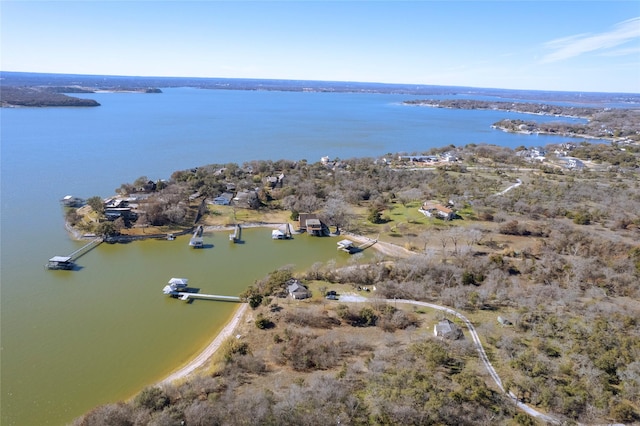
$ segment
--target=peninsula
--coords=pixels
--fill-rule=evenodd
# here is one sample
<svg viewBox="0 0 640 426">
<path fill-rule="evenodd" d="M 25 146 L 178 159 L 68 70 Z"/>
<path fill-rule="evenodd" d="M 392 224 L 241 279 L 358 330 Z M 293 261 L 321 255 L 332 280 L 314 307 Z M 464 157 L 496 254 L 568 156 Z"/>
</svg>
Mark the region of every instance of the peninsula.
<svg viewBox="0 0 640 426">
<path fill-rule="evenodd" d="M 54 89 L 39 87 L 12 87 L 2 87 L 0 94 L 0 106 L 5 107 L 95 107 L 100 105 L 97 101 L 90 99 L 83 99 L 66 95 L 58 92 Z M 79 93 L 87 93 L 84 90 Z"/>
<path fill-rule="evenodd" d="M 336 240 L 375 240 L 376 256 L 340 253 L 353 261 L 339 269 L 334 263 L 318 264 L 300 273 L 284 267 L 255 282 L 242 295 L 249 305 L 197 359 L 161 383 L 144 389 L 130 401 L 99 406 L 75 422 L 79 425 L 100 424 L 114 416 L 126 422 L 209 424 L 326 424 L 328 406 L 333 420 L 345 424 L 498 423 L 534 424 L 535 420 L 552 423 L 632 423 L 640 419 L 639 378 L 640 337 L 638 333 L 640 262 L 639 144 L 592 144 L 586 142 L 514 150 L 490 145 L 449 146 L 418 153 L 399 153 L 378 158 L 260 161 L 207 165 L 174 172 L 168 180 L 142 178 L 122 185 L 114 198 L 90 197 L 84 207 L 68 207 L 67 218 L 76 228 L 125 235 L 161 232 L 200 225 L 218 227 L 251 222 L 292 222 L 297 228 L 313 226 L 318 235 L 340 235 Z"/>
<path fill-rule="evenodd" d="M 623 143 L 640 141 L 640 107 L 636 104 L 629 104 L 629 108 L 589 107 L 581 107 L 559 104 L 473 100 L 469 99 L 457 99 L 453 100 L 415 100 L 405 101 L 404 105 L 425 106 L 439 108 L 478 110 L 493 110 L 560 117 L 558 121 L 540 123 L 533 120 L 529 121 L 508 119 L 501 120 L 493 124 L 494 127 L 504 131 L 522 133 L 535 133 L 608 140 Z M 581 118 L 587 121 L 583 124 L 562 122 L 561 117 Z"/>
</svg>

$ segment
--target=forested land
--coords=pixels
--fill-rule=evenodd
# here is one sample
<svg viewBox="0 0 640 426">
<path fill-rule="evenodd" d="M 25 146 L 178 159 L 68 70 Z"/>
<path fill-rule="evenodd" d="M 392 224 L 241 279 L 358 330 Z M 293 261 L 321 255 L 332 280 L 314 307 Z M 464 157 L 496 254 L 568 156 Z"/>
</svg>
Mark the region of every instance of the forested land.
<svg viewBox="0 0 640 426">
<path fill-rule="evenodd" d="M 124 197 L 144 189 L 148 196 L 140 205 L 139 222 L 166 221 L 190 217 L 187 212 L 205 200 L 230 190 L 254 194 L 254 202 L 246 207 L 261 214 L 284 211 L 291 221 L 304 212 L 314 212 L 332 229 L 373 238 L 402 247 L 400 258 L 381 252 L 373 256 L 352 255 L 349 267 L 337 268 L 334 262 L 318 263 L 296 276 L 290 268 L 279 269 L 256 283 L 243 294 L 252 304 L 251 322 L 241 328 L 242 339 L 231 339 L 205 374 L 192 377 L 182 383 L 147 388 L 130 402 L 100 406 L 75 422 L 79 425 L 101 424 L 105 418 L 118 419 L 119 424 L 334 424 L 533 424 L 537 421 L 514 408 L 513 401 L 497 390 L 484 370 L 468 338 L 455 342 L 431 337 L 436 313 L 383 303 L 376 299 L 413 299 L 450 306 L 471 319 L 505 387 L 521 401 L 570 423 L 640 422 L 640 244 L 640 150 L 637 145 L 591 144 L 584 142 L 575 147 L 548 146 L 546 161 L 526 160 L 514 150 L 488 145 L 449 146 L 420 153 L 448 160 L 425 164 L 390 154 L 383 158 L 334 159 L 317 162 L 280 160 L 211 165 L 176 172 L 161 184 L 145 177 L 116 189 Z M 203 223 L 233 225 L 240 207 L 209 205 Z M 281 298 L 291 277 L 312 287 L 314 298 L 300 303 Z M 448 206 L 456 212 L 453 221 L 426 217 L 417 210 L 427 199 Z M 350 305 L 323 298 L 328 289 L 371 296 L 371 303 Z M 566 169 L 561 160 L 569 148 L 571 156 L 586 161 L 583 169 Z"/>
<path fill-rule="evenodd" d="M 457 99 L 455 100 L 419 100 L 405 101 L 407 105 L 427 106 L 440 108 L 463 109 L 494 110 L 517 112 L 558 117 L 558 120 L 542 123 L 535 120 L 505 119 L 496 122 L 493 126 L 502 130 L 512 132 L 538 133 L 612 140 L 621 143 L 640 142 L 640 108 L 583 107 L 572 105 L 526 102 L 482 101 L 467 99 Z M 569 123 L 561 117 L 585 118 L 586 123 Z"/>
<path fill-rule="evenodd" d="M 88 107 L 101 106 L 97 101 L 90 99 L 83 99 L 66 95 L 60 92 L 59 88 L 20 87 L 3 87 L 0 91 L 0 105 L 3 107 L 51 107 L 55 106 L 76 107 Z M 74 90 L 70 89 L 68 93 L 74 92 L 77 93 L 88 93 L 84 90 Z"/>
</svg>

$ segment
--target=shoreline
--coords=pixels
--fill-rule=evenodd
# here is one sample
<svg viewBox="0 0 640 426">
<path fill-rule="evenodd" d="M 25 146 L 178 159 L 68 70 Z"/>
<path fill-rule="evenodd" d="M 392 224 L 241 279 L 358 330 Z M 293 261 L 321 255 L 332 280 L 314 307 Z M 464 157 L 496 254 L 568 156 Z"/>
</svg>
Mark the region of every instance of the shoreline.
<svg viewBox="0 0 640 426">
<path fill-rule="evenodd" d="M 166 385 L 176 381 L 186 378 L 196 370 L 203 366 L 220 348 L 226 339 L 233 335 L 234 330 L 237 328 L 240 322 L 244 317 L 248 307 L 248 303 L 242 303 L 235 312 L 230 320 L 206 347 L 186 364 L 156 384 L 156 386 Z"/>
</svg>

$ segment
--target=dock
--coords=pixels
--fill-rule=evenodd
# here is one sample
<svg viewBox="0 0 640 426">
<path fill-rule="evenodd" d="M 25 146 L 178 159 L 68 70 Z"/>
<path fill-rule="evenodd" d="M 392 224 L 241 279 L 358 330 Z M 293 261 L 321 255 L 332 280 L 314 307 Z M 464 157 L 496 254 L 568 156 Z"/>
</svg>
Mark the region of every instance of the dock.
<svg viewBox="0 0 640 426">
<path fill-rule="evenodd" d="M 180 299 L 187 301 L 190 299 L 202 299 L 222 301 L 237 302 L 242 302 L 241 298 L 236 296 L 229 296 L 209 294 L 205 294 L 184 292 L 176 292 L 174 295 Z"/>
<path fill-rule="evenodd" d="M 236 296 L 229 296 L 209 294 L 201 294 L 188 287 L 188 278 L 171 278 L 168 283 L 163 289 L 163 293 L 172 297 L 187 301 L 190 299 L 203 299 L 223 301 L 242 302 L 241 298 Z"/>
<path fill-rule="evenodd" d="M 372 246 L 378 242 L 377 238 L 373 240 L 370 239 L 356 247 L 353 242 L 347 239 L 342 240 L 337 243 L 338 249 L 339 250 L 352 254 L 358 253 Z"/>
<path fill-rule="evenodd" d="M 277 240 L 281 240 L 290 239 L 292 238 L 292 234 L 291 227 L 289 223 L 287 223 L 277 228 L 279 229 L 274 229 L 272 232 L 272 239 Z"/>
<path fill-rule="evenodd" d="M 229 240 L 232 242 L 236 243 L 241 241 L 241 228 L 240 224 L 236 224 L 234 230 L 234 232 L 229 235 Z"/>
<path fill-rule="evenodd" d="M 55 256 L 51 258 L 45 266 L 47 269 L 54 270 L 70 270 L 74 268 L 76 260 L 90 251 L 102 243 L 105 240 L 101 237 L 98 237 L 66 256 Z"/>
<path fill-rule="evenodd" d="M 366 242 L 358 246 L 357 249 L 358 251 L 362 251 L 372 246 L 378 242 L 378 238 L 372 240 L 370 239 Z"/>
<path fill-rule="evenodd" d="M 189 245 L 190 246 L 194 248 L 201 248 L 204 246 L 203 235 L 204 229 L 202 225 L 199 225 L 194 232 L 193 236 L 190 240 Z"/>
</svg>

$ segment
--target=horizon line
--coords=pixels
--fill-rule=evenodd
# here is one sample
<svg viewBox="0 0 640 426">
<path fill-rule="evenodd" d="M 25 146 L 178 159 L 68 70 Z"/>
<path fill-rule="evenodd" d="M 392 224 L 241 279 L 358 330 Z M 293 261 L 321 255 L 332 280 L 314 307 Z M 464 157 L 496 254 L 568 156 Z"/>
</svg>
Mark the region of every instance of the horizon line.
<svg viewBox="0 0 640 426">
<path fill-rule="evenodd" d="M 494 87 L 485 87 L 458 85 L 424 84 L 425 83 L 394 83 L 369 81 L 329 80 L 302 79 L 284 78 L 228 77 L 175 76 L 141 75 L 111 74 L 97 74 L 75 73 L 22 71 L 0 70 L 0 74 L 4 73 L 23 74 L 51 75 L 60 76 L 95 77 L 125 78 L 138 79 L 186 79 L 209 80 L 263 81 L 282 82 L 298 82 L 321 83 L 345 84 L 373 85 L 407 87 L 420 88 L 420 87 L 429 88 L 439 87 L 445 88 L 510 91 L 515 92 L 545 92 L 578 94 L 576 93 L 605 94 L 640 95 L 640 93 L 628 92 L 614 92 L 592 91 L 576 90 L 578 91 L 566 90 L 538 89 L 517 89 Z M 0 86 L 3 79 L 5 78 L 0 78 Z"/>
</svg>

